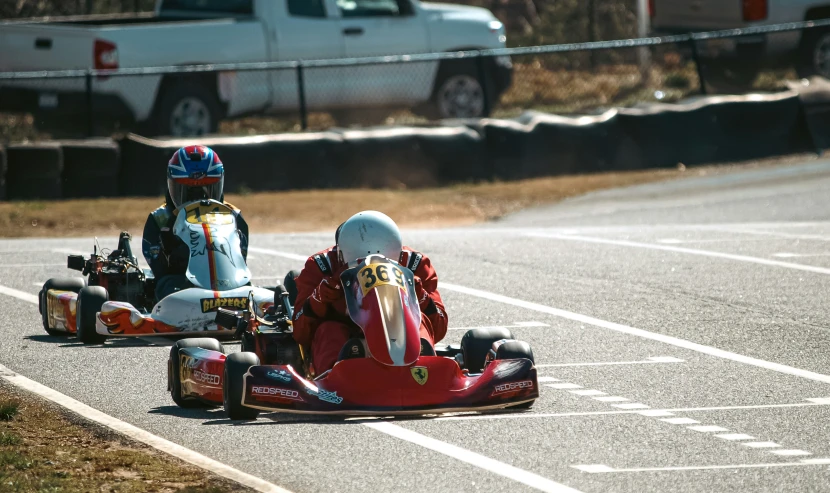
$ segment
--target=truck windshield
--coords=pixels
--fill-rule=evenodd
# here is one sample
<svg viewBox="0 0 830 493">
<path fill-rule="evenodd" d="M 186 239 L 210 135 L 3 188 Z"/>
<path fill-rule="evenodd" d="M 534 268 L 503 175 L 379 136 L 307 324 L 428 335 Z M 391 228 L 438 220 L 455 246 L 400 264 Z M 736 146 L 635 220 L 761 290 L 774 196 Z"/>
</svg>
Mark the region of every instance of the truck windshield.
<svg viewBox="0 0 830 493">
<path fill-rule="evenodd" d="M 162 0 L 159 11 L 178 11 L 212 13 L 227 13 L 249 15 L 253 15 L 253 0 Z"/>
</svg>

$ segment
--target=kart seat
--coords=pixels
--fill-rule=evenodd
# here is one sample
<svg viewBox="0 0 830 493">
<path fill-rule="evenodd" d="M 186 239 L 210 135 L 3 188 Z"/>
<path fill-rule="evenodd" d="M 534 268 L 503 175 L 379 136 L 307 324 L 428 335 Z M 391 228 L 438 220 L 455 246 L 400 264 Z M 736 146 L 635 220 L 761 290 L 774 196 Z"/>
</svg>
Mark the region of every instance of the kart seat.
<svg viewBox="0 0 830 493">
<path fill-rule="evenodd" d="M 360 338 L 353 338 L 348 340 L 341 349 L 338 355 L 337 361 L 340 361 L 348 359 L 361 358 L 366 358 L 366 350 L 364 344 L 364 340 Z"/>
</svg>

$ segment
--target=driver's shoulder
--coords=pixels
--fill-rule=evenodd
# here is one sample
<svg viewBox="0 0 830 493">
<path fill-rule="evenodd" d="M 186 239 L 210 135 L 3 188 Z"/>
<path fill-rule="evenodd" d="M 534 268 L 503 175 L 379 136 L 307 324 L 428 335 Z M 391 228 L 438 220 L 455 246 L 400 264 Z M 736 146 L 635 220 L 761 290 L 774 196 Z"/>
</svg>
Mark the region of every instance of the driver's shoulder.
<svg viewBox="0 0 830 493">
<path fill-rule="evenodd" d="M 403 246 L 401 252 L 399 263 L 405 266 L 413 272 L 417 270 L 419 266 L 429 263 L 429 258 L 424 254 L 407 246 Z"/>
<path fill-rule="evenodd" d="M 174 215 L 172 210 L 165 205 L 167 204 L 163 204 L 151 212 L 150 213 L 148 220 L 152 219 L 160 228 L 167 226 L 170 221 Z"/>
</svg>

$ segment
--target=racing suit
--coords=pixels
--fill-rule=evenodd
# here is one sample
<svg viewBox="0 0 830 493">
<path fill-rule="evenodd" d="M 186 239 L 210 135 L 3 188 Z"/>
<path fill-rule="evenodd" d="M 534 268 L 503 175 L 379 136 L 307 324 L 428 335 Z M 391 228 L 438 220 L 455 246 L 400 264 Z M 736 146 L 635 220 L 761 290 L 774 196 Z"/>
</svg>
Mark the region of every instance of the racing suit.
<svg viewBox="0 0 830 493">
<path fill-rule="evenodd" d="M 192 285 L 185 275 L 190 257 L 190 248 L 172 232 L 176 217 L 176 210 L 168 204 L 164 204 L 149 214 L 143 232 L 142 248 L 143 254 L 156 279 L 155 298 L 160 300 L 176 291 L 192 287 Z M 243 258 L 247 261 L 248 238 L 248 226 L 238 209 L 231 204 L 224 204 L 233 209 L 240 239 Z"/>
<path fill-rule="evenodd" d="M 310 256 L 300 274 L 296 279 L 297 295 L 294 310 L 293 332 L 295 341 L 306 348 L 311 347 L 312 360 L 315 371 L 318 375 L 333 367 L 342 348 L 350 338 L 360 335 L 361 331 L 349 318 L 339 276 L 346 267 L 339 261 L 336 246 Z M 437 275 L 428 257 L 405 246 L 401 252 L 399 263 L 413 271 L 416 278 L 416 291 L 422 316 L 420 330 L 421 337 L 433 345 L 446 335 L 448 320 L 441 297 L 437 289 L 438 281 Z"/>
</svg>

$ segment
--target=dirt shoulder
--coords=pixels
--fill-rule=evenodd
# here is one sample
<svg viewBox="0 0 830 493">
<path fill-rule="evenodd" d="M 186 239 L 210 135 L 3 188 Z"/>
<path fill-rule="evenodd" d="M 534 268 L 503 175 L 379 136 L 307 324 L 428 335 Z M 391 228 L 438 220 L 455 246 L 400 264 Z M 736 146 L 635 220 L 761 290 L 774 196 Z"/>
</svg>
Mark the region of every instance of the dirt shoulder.
<svg viewBox="0 0 830 493">
<path fill-rule="evenodd" d="M 496 219 L 529 207 L 554 203 L 567 198 L 599 190 L 687 177 L 722 174 L 740 170 L 802 162 L 817 159 L 813 154 L 748 162 L 673 169 L 644 170 L 542 178 L 510 182 L 485 183 L 416 190 L 381 190 L 369 189 L 290 191 L 228 195 L 226 199 L 241 209 L 252 233 L 298 232 L 332 230 L 346 218 L 361 210 L 373 209 L 385 212 L 403 227 L 443 227 L 467 225 Z M 123 198 L 83 200 L 0 202 L 0 237 L 44 237 L 115 236 L 124 229 L 140 236 L 147 214 L 160 205 L 164 199 L 159 198 Z"/>
<path fill-rule="evenodd" d="M 96 491 L 140 493 L 144 492 L 225 493 L 254 491 L 142 445 L 131 441 L 102 427 L 92 426 L 80 418 L 45 400 L 0 380 L 0 491 L 10 492 L 58 491 L 68 493 L 83 493 Z"/>
</svg>

